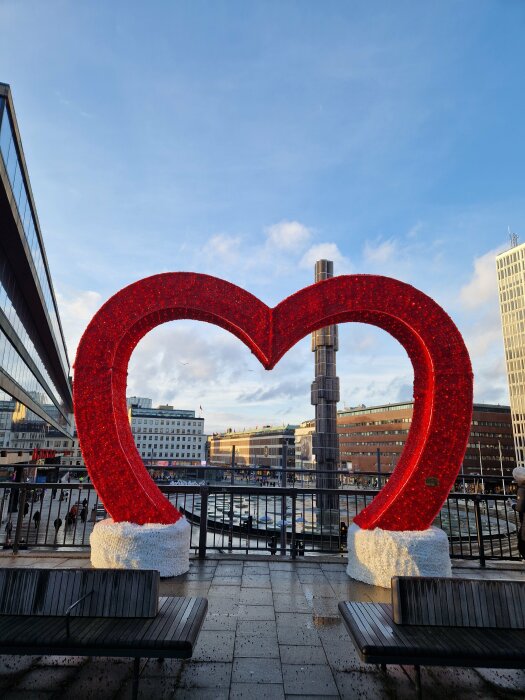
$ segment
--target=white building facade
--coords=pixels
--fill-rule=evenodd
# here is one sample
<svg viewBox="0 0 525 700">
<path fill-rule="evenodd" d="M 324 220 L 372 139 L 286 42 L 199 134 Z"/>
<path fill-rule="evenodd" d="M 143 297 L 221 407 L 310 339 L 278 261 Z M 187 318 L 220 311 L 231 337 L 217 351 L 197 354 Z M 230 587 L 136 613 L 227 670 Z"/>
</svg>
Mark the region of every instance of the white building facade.
<svg viewBox="0 0 525 700">
<path fill-rule="evenodd" d="M 517 237 L 513 236 L 511 248 L 496 257 L 500 308 L 510 401 L 516 460 L 517 466 L 525 466 L 525 293 L 525 244 L 517 245 Z"/>
<path fill-rule="evenodd" d="M 133 437 L 140 455 L 145 462 L 161 460 L 179 464 L 199 464 L 205 460 L 206 450 L 206 436 L 204 432 L 204 419 L 196 416 L 194 410 L 182 410 L 166 405 L 155 408 L 148 408 L 131 403 L 128 412 Z"/>
<path fill-rule="evenodd" d="M 315 456 L 313 453 L 313 436 L 315 432 L 315 419 L 302 422 L 295 430 L 295 469 L 302 469 L 315 470 L 316 466 Z"/>
</svg>

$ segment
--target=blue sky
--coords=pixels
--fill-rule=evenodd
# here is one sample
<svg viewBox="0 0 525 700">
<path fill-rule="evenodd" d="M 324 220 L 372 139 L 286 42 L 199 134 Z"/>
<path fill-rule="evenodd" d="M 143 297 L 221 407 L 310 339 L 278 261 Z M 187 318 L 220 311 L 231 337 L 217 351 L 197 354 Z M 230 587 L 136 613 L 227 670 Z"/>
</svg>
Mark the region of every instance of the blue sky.
<svg viewBox="0 0 525 700">
<path fill-rule="evenodd" d="M 525 238 L 524 3 L 520 0 L 424 3 L 391 2 L 77 2 L 0 0 L 0 80 L 11 84 L 31 179 L 72 361 L 80 334 L 100 304 L 125 284 L 168 269 L 211 273 L 241 285 L 271 305 L 311 282 L 316 257 L 334 258 L 336 271 L 387 274 L 413 284 L 443 305 L 463 332 L 474 364 L 476 400 L 508 402 L 496 292 L 494 253 L 508 246 L 507 225 Z M 203 406 L 207 430 L 304 420 L 314 414 L 308 398 L 314 363 L 307 339 L 297 346 L 271 374 L 263 371 L 240 342 L 212 326 L 180 321 L 155 330 L 141 342 L 131 361 L 128 391 L 185 408 Z M 402 350 L 383 332 L 359 324 L 342 328 L 338 367 L 343 405 L 372 404 L 411 398 L 412 369 Z"/>
</svg>

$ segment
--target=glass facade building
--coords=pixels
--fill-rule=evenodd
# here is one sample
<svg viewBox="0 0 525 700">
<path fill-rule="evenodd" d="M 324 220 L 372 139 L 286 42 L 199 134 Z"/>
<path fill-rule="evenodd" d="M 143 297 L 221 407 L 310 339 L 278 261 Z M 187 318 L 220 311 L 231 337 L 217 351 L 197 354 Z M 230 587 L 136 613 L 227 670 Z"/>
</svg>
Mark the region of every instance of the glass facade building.
<svg viewBox="0 0 525 700">
<path fill-rule="evenodd" d="M 67 435 L 72 433 L 72 399 L 69 362 L 38 219 L 9 86 L 0 82 L 0 401 L 15 401 L 13 420 L 40 420 Z"/>
<path fill-rule="evenodd" d="M 511 411 L 517 466 L 525 466 L 525 293 L 525 244 L 517 245 L 517 237 L 513 236 L 512 247 L 496 257 L 500 309 Z"/>
</svg>

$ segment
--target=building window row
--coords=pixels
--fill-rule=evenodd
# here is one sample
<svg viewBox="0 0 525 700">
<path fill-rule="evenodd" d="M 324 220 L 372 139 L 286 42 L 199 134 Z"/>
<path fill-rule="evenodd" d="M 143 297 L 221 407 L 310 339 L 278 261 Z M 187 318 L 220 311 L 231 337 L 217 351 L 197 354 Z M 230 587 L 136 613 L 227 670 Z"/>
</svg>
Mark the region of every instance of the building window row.
<svg viewBox="0 0 525 700">
<path fill-rule="evenodd" d="M 347 438 L 360 437 L 379 437 L 383 435 L 408 435 L 409 431 L 408 429 L 399 429 L 395 430 L 384 430 L 370 431 L 356 432 L 346 433 L 340 432 L 339 435 L 340 438 L 349 437 Z"/>
</svg>

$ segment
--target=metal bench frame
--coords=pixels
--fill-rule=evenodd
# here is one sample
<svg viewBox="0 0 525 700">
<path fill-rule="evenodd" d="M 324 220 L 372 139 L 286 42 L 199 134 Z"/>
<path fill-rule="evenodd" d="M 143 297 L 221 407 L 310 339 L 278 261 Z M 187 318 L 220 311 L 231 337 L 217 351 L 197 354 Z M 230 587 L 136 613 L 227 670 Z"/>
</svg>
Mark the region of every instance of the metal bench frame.
<svg viewBox="0 0 525 700">
<path fill-rule="evenodd" d="M 517 611 L 525 593 L 525 582 L 491 581 L 464 579 L 419 579 L 415 577 L 396 577 L 392 582 L 392 605 L 380 603 L 340 602 L 339 611 L 363 662 L 380 665 L 385 672 L 387 664 L 413 665 L 415 669 L 415 682 L 419 698 L 422 692 L 421 687 L 420 666 L 445 666 L 491 668 L 523 668 L 525 664 L 525 631 L 520 614 L 513 620 L 509 619 L 508 610 Z"/>
<path fill-rule="evenodd" d="M 106 657 L 116 656 L 133 658 L 132 698 L 137 699 L 140 670 L 141 658 L 190 658 L 207 610 L 207 599 L 198 597 L 158 597 L 159 573 L 151 571 L 24 569 L 0 569 L 0 654 Z"/>
</svg>

